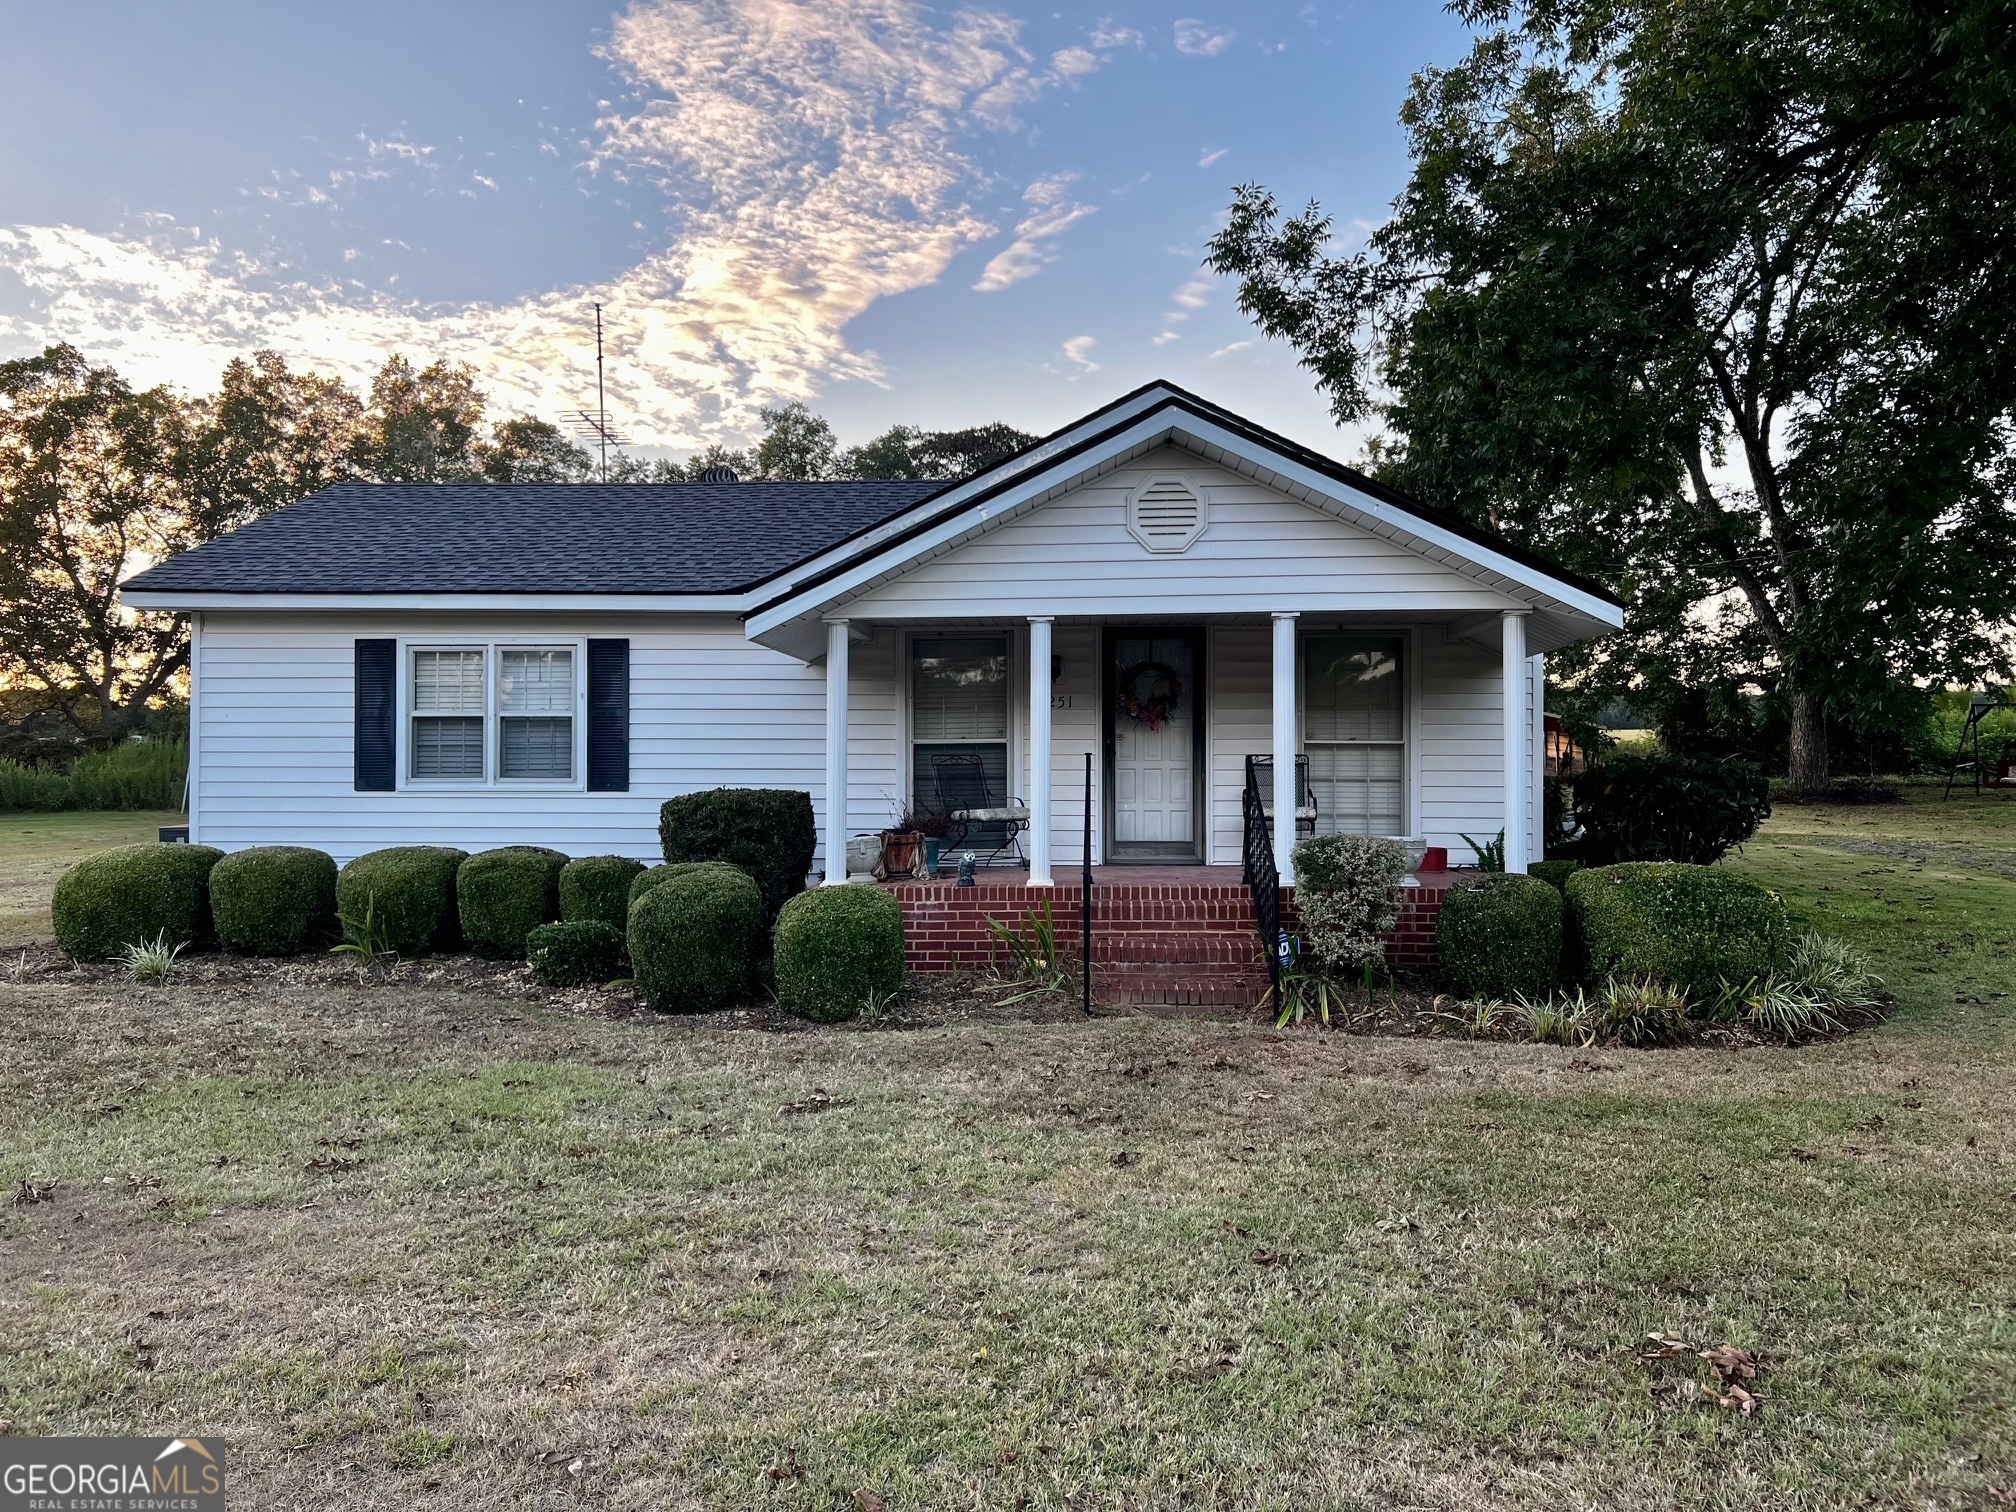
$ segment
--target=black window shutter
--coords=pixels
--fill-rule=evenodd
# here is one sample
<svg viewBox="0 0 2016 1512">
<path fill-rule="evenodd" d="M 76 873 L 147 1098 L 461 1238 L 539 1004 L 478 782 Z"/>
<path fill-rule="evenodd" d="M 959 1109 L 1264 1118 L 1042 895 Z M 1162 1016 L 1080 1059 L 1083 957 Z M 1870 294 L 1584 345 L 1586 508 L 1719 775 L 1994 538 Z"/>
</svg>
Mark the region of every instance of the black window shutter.
<svg viewBox="0 0 2016 1512">
<path fill-rule="evenodd" d="M 629 639 L 618 638 L 587 640 L 588 691 L 587 784 L 588 791 L 624 792 L 629 790 L 629 746 L 630 718 Z"/>
<path fill-rule="evenodd" d="M 357 791 L 393 791 L 396 786 L 396 742 L 395 735 L 397 647 L 394 639 L 356 639 L 355 644 L 355 687 L 354 786 Z"/>
</svg>

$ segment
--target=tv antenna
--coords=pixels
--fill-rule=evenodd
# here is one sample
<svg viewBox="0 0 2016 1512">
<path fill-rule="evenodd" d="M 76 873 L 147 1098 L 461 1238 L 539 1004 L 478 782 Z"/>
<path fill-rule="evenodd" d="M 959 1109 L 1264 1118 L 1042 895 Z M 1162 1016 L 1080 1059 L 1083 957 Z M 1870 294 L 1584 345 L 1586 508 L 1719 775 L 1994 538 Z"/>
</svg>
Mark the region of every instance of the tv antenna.
<svg viewBox="0 0 2016 1512">
<path fill-rule="evenodd" d="M 597 374 L 597 406 L 594 411 L 578 410 L 570 413 L 568 425 L 580 439 L 595 441 L 598 448 L 600 482 L 607 483 L 608 449 L 613 446 L 619 448 L 629 443 L 612 426 L 606 406 L 604 375 L 602 304 L 594 303 Z"/>
</svg>

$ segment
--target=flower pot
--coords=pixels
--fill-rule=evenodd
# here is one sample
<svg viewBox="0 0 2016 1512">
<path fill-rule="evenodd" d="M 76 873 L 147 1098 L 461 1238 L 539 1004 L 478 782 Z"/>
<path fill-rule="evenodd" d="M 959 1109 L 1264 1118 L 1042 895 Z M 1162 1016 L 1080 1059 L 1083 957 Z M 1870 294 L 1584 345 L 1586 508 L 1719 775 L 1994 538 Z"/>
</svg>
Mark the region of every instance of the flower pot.
<svg viewBox="0 0 2016 1512">
<path fill-rule="evenodd" d="M 888 877 L 910 876 L 915 872 L 924 840 L 923 836 L 915 832 L 890 830 L 881 832 L 883 873 Z"/>
<path fill-rule="evenodd" d="M 924 873 L 927 877 L 936 875 L 939 869 L 943 842 L 942 837 L 926 836 L 923 841 L 924 855 Z"/>
</svg>

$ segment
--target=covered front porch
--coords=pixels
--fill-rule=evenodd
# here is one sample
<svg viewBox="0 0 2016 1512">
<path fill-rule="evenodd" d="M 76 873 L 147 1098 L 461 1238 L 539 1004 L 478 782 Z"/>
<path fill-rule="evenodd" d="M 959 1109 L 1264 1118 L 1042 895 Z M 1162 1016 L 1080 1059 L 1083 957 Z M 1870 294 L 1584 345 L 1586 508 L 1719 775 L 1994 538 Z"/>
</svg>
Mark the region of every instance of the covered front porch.
<svg viewBox="0 0 2016 1512">
<path fill-rule="evenodd" d="M 989 884 L 1049 889 L 1072 880 L 1087 858 L 1118 875 L 1143 868 L 1238 878 L 1249 765 L 1268 814 L 1295 813 L 1298 833 L 1377 834 L 1445 850 L 1459 866 L 1473 859 L 1472 845 L 1504 830 L 1507 866 L 1523 870 L 1539 836 L 1543 659 L 1529 652 L 1525 608 L 1479 614 L 1465 606 L 1406 618 L 1297 609 L 1181 617 L 1040 615 L 921 621 L 834 614 L 825 617 L 825 787 L 820 799 L 824 880 L 849 881 L 848 842 L 934 808 L 994 816 L 970 825 L 966 847 L 1015 869 L 990 868 Z M 1293 885 L 1287 845 L 1274 844 L 1284 884 Z"/>
</svg>

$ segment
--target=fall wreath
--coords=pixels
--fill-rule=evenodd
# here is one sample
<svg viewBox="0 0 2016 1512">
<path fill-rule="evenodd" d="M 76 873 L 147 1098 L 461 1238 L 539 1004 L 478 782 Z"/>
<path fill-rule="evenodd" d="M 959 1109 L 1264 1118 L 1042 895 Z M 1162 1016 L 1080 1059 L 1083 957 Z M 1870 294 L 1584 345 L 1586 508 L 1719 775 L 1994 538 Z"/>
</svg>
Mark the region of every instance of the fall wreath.
<svg viewBox="0 0 2016 1512">
<path fill-rule="evenodd" d="M 1184 687 L 1174 669 L 1166 663 L 1150 660 L 1136 663 L 1122 670 L 1118 683 L 1120 709 L 1126 717 L 1152 731 L 1158 731 L 1173 713 L 1179 709 Z"/>
</svg>

